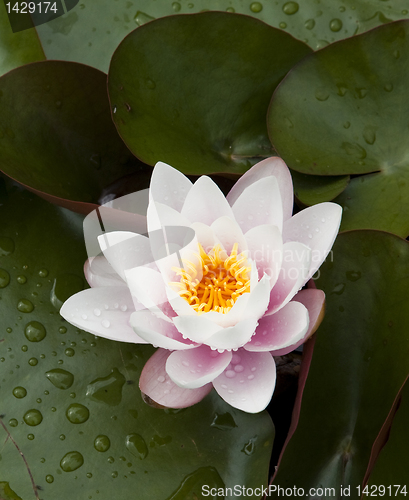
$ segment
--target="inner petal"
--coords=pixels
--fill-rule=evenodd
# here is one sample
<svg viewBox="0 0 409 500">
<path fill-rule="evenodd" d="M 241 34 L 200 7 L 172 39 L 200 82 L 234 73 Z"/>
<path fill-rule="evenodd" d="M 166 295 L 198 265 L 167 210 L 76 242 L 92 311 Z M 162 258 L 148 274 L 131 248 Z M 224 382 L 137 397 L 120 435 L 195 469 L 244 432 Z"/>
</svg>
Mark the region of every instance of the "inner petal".
<svg viewBox="0 0 409 500">
<path fill-rule="evenodd" d="M 215 245 L 210 251 L 206 252 L 200 244 L 198 244 L 199 251 L 194 262 L 182 259 L 183 267 L 172 268 L 180 280 L 170 283 L 171 286 L 199 314 L 211 311 L 227 314 L 232 308 L 239 297 L 250 292 L 251 274 L 251 266 L 245 252 L 238 253 L 239 244 L 235 242 L 229 256 L 220 244 Z"/>
</svg>

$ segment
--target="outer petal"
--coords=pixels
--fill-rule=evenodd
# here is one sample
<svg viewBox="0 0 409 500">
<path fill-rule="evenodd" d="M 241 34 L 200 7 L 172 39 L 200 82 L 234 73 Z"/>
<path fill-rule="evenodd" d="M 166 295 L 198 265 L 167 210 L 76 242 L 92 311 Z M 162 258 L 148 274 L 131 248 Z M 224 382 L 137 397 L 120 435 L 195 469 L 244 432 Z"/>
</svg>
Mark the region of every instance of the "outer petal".
<svg viewBox="0 0 409 500">
<path fill-rule="evenodd" d="M 174 408 L 183 408 L 191 406 L 201 401 L 212 389 L 212 384 L 208 384 L 197 389 L 184 389 L 176 385 L 170 378 L 165 369 L 166 362 L 171 353 L 163 349 L 158 349 L 145 364 L 140 377 L 139 384 L 141 391 L 157 403 L 164 406 Z"/>
<path fill-rule="evenodd" d="M 270 353 L 266 352 L 262 353 L 253 353 L 240 349 L 233 357 L 231 364 L 220 376 L 213 381 L 213 386 L 221 397 L 232 406 L 241 410 L 251 413 L 256 413 L 261 411 L 266 408 L 272 396 L 275 387 L 276 375 L 275 363 L 273 358 Z"/>
<path fill-rule="evenodd" d="M 229 350 L 222 353 L 212 350 L 206 346 L 201 346 L 191 350 L 174 352 L 169 357 L 166 363 L 166 370 L 171 379 L 179 386 L 184 388 L 193 389 L 204 386 L 213 380 L 221 374 L 229 364 L 232 358 L 232 354 Z"/>
<path fill-rule="evenodd" d="M 64 303 L 60 311 L 61 316 L 72 324 L 93 334 L 113 340 L 135 343 L 145 343 L 147 342 L 136 334 L 129 323 L 130 316 L 135 309 L 131 296 L 127 287 L 103 287 L 87 289 L 72 296 Z"/>
<path fill-rule="evenodd" d="M 260 280 L 266 273 L 270 279 L 270 288 L 276 283 L 280 272 L 283 255 L 283 246 L 281 233 L 276 226 L 268 225 L 260 225 L 249 230 L 245 235 L 248 245 L 250 258 L 256 263 Z"/>
<path fill-rule="evenodd" d="M 301 303 L 293 301 L 289 303 L 278 312 L 269 316 L 265 316 L 260 320 L 255 334 L 252 338 L 249 343 L 244 346 L 246 350 L 255 352 L 276 350 L 295 345 L 299 340 L 303 339 L 308 329 L 309 323 L 309 317 L 307 308 Z"/>
<path fill-rule="evenodd" d="M 293 241 L 297 241 L 303 243 L 311 248 L 312 252 L 312 260 L 311 267 L 306 280 L 307 281 L 313 276 L 328 254 L 333 244 L 338 233 L 342 212 L 342 208 L 338 205 L 334 203 L 326 202 L 309 207 L 303 210 L 290 219 L 284 224 L 283 233 L 284 242 Z"/>
<path fill-rule="evenodd" d="M 305 342 L 316 331 L 323 319 L 325 310 L 325 295 L 322 290 L 312 289 L 303 289 L 294 297 L 294 301 L 300 302 L 308 309 L 309 317 L 309 327 L 303 338 L 302 338 L 293 345 L 271 352 L 275 356 L 281 356 L 287 354 L 295 349 Z"/>
<path fill-rule="evenodd" d="M 154 315 L 149 311 L 145 310 L 141 310 L 131 314 L 130 322 L 135 332 L 148 343 L 149 343 L 157 347 L 173 350 L 181 350 L 194 348 L 197 345 L 185 340 L 172 323 L 163 320 Z"/>
<path fill-rule="evenodd" d="M 280 190 L 283 209 L 283 213 L 284 221 L 290 218 L 292 214 L 294 200 L 292 178 L 289 169 L 281 158 L 275 157 L 271 157 L 260 162 L 255 165 L 240 178 L 233 187 L 227 196 L 229 202 L 232 206 L 245 189 L 260 179 L 263 179 L 270 176 L 274 176 L 277 180 Z"/>
<path fill-rule="evenodd" d="M 155 166 L 151 177 L 149 195 L 150 193 L 150 198 L 157 202 L 167 205 L 180 212 L 187 195 L 193 184 L 189 179 L 180 172 L 167 164 L 159 161 Z"/>
<path fill-rule="evenodd" d="M 304 284 L 310 268 L 311 262 L 311 250 L 306 246 L 300 243 L 294 242 L 290 242 L 283 245 L 283 261 L 279 276 L 276 283 L 272 289 L 270 295 L 270 301 L 266 314 L 268 315 L 276 312 L 287 304 Z"/>
<path fill-rule="evenodd" d="M 98 256 L 96 257 L 91 257 L 84 263 L 84 273 L 88 284 L 92 287 L 123 286 L 127 285 L 117 274 L 104 256 Z"/>
<path fill-rule="evenodd" d="M 113 268 L 124 281 L 125 279 L 125 270 L 149 264 L 153 264 L 154 260 L 151 251 L 148 237 L 136 233 L 121 231 L 114 231 L 116 232 L 106 233 L 98 237 L 98 241 L 105 256 Z"/>
<path fill-rule="evenodd" d="M 222 192 L 216 184 L 208 176 L 201 176 L 195 183 L 189 192 L 184 203 L 181 213 L 192 222 L 201 222 L 210 225 L 219 217 L 226 216 L 234 219 L 233 213 L 230 206 Z"/>
<path fill-rule="evenodd" d="M 276 178 L 271 176 L 259 180 L 247 187 L 240 195 L 235 202 L 232 207 L 233 212 L 236 219 L 243 231 L 246 232 L 253 227 L 260 225 L 269 224 L 277 226 L 281 232 L 283 225 L 283 210 L 281 197 L 279 187 Z"/>
</svg>

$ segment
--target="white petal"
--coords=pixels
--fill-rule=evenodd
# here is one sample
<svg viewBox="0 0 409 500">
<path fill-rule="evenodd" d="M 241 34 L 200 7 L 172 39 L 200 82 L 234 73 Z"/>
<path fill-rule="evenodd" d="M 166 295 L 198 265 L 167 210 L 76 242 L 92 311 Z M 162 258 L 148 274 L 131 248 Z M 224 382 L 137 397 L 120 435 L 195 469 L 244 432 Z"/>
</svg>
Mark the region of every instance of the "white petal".
<svg viewBox="0 0 409 500">
<path fill-rule="evenodd" d="M 285 221 L 290 218 L 292 214 L 294 201 L 292 180 L 290 171 L 282 159 L 277 157 L 270 157 L 256 164 L 239 179 L 233 187 L 227 196 L 229 202 L 232 206 L 245 189 L 259 180 L 273 175 L 277 180 L 279 186 L 283 209 L 283 216 Z"/>
<path fill-rule="evenodd" d="M 177 316 L 173 318 L 173 322 L 180 333 L 185 337 L 195 342 L 202 343 L 205 341 L 215 333 L 221 330 L 220 326 L 214 323 L 202 315 L 199 315 L 191 308 L 194 314 L 186 316 Z"/>
<path fill-rule="evenodd" d="M 201 176 L 195 183 L 189 192 L 187 196 L 181 212 L 185 217 L 189 219 L 191 223 L 196 222 L 201 222 L 210 225 L 219 217 L 226 216 L 234 219 L 233 213 L 230 206 L 222 192 L 216 184 L 208 176 Z"/>
<path fill-rule="evenodd" d="M 177 330 L 173 324 L 159 318 L 147 310 L 140 310 L 132 314 L 130 321 L 134 331 L 147 342 L 157 347 L 173 350 L 177 350 L 190 349 L 196 347 L 195 344 L 185 340 Z"/>
<path fill-rule="evenodd" d="M 260 353 L 253 353 L 240 349 L 233 357 L 231 364 L 222 374 L 213 381 L 213 386 L 221 397 L 232 406 L 241 410 L 251 413 L 257 413 L 265 409 L 269 403 L 275 388 L 276 374 L 275 363 L 273 358 L 270 353 L 266 352 Z"/>
<path fill-rule="evenodd" d="M 99 236 L 98 239 L 101 249 L 111 265 L 121 278 L 125 280 L 125 270 L 144 265 L 153 264 L 154 260 L 150 247 L 149 239 L 145 236 L 136 233 L 121 231 L 110 232 Z"/>
<path fill-rule="evenodd" d="M 311 250 L 305 244 L 294 242 L 290 242 L 283 245 L 283 258 L 282 265 L 279 276 L 276 283 L 272 289 L 270 295 L 270 300 L 267 312 L 266 314 L 272 314 L 276 312 L 287 304 L 305 283 L 307 278 L 311 263 Z"/>
<path fill-rule="evenodd" d="M 271 176 L 259 180 L 246 188 L 237 199 L 232 207 L 235 218 L 244 232 L 246 232 L 253 227 L 260 225 L 268 224 L 277 226 L 281 232 L 283 225 L 283 211 L 281 197 L 279 187 L 276 178 Z"/>
<path fill-rule="evenodd" d="M 334 203 L 326 202 L 309 207 L 303 210 L 284 223 L 283 236 L 284 242 L 293 241 L 301 242 L 311 248 L 312 252 L 312 261 L 310 270 L 306 281 L 312 277 L 320 266 L 328 254 L 333 244 L 338 233 L 342 212 L 342 208 L 338 205 Z"/>
<path fill-rule="evenodd" d="M 279 311 L 274 314 L 261 318 L 255 334 L 250 341 L 244 348 L 249 351 L 270 351 L 284 348 L 295 344 L 304 337 L 309 325 L 309 317 L 307 308 L 301 303 L 293 301 L 289 303 Z"/>
<path fill-rule="evenodd" d="M 152 200 L 149 204 L 147 212 L 147 221 L 148 229 L 149 233 L 167 226 L 179 226 L 190 227 L 190 223 L 189 219 L 180 213 L 176 210 L 164 204 L 153 201 Z"/>
<path fill-rule="evenodd" d="M 145 364 L 140 377 L 139 384 L 141 391 L 157 403 L 166 407 L 177 408 L 183 408 L 191 406 L 202 400 L 212 389 L 212 384 L 208 384 L 197 389 L 184 389 L 179 387 L 171 380 L 165 369 L 166 361 L 172 352 L 162 349 L 158 349 Z"/>
<path fill-rule="evenodd" d="M 220 329 L 203 342 L 204 343 L 214 349 L 236 349 L 245 345 L 251 338 L 254 333 L 258 323 L 257 319 L 253 318 L 249 318 L 238 322 L 237 324 L 231 327 Z"/>
<path fill-rule="evenodd" d="M 187 195 L 193 184 L 192 184 L 190 180 L 179 171 L 173 168 L 167 164 L 159 161 L 155 166 L 151 178 L 149 195 L 155 201 L 167 205 L 180 212 Z"/>
<path fill-rule="evenodd" d="M 184 388 L 193 389 L 201 387 L 210 382 L 220 375 L 229 364 L 232 358 L 232 353 L 228 351 L 221 353 L 212 350 L 206 346 L 201 346 L 191 350 L 174 352 L 169 357 L 166 363 L 166 370 L 171 379 L 179 386 Z"/>
<path fill-rule="evenodd" d="M 266 225 L 260 225 L 249 230 L 245 235 L 248 245 L 249 251 L 249 255 L 256 265 L 258 270 L 260 280 L 265 273 L 270 277 L 270 288 L 276 283 L 280 272 L 283 254 L 283 246 L 281 233 L 276 226 Z"/>
<path fill-rule="evenodd" d="M 126 286 L 126 284 L 115 271 L 104 256 L 98 256 L 96 257 L 91 257 L 84 263 L 84 273 L 88 284 L 92 287 L 123 286 Z"/>
<path fill-rule="evenodd" d="M 247 249 L 247 242 L 244 236 L 243 232 L 238 224 L 235 220 L 228 217 L 221 217 L 212 223 L 211 227 L 215 235 L 229 256 L 231 252 L 235 243 L 238 243 L 238 253 L 245 252 Z"/>
<path fill-rule="evenodd" d="M 131 314 L 136 310 L 129 291 L 127 287 L 99 287 L 85 290 L 74 295 L 67 300 L 63 305 L 60 311 L 61 316 L 72 324 L 84 330 L 99 336 L 113 340 L 135 343 L 145 343 L 147 342 L 136 334 L 130 325 L 129 321 Z"/>
</svg>

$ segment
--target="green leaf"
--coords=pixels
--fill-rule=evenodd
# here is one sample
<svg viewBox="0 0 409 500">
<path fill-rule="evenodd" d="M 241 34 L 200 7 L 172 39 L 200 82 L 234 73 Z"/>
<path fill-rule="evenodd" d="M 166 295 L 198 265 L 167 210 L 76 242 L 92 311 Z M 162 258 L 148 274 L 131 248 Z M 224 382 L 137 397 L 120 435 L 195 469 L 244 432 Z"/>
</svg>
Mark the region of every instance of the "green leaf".
<svg viewBox="0 0 409 500">
<path fill-rule="evenodd" d="M 350 176 L 335 176 L 331 177 L 327 176 L 316 176 L 303 174 L 292 169 L 291 173 L 294 186 L 294 193 L 297 199 L 303 204 L 309 206 L 319 203 L 333 200 L 337 196 L 346 188 L 350 180 Z"/>
<path fill-rule="evenodd" d="M 292 168 L 303 173 L 319 175 L 372 174 L 353 179 L 337 201 L 345 208 L 341 230 L 368 228 L 386 230 L 405 237 L 409 234 L 409 223 L 406 215 L 409 210 L 409 149 L 407 137 L 407 116 L 409 112 L 409 99 L 407 89 L 407 81 L 409 77 L 409 22 L 403 21 L 387 25 L 360 36 L 340 42 L 312 55 L 297 66 L 279 87 L 272 100 L 268 118 L 270 136 L 277 151 Z"/>
<path fill-rule="evenodd" d="M 407 480 L 407 467 L 409 460 L 409 453 L 407 445 L 409 437 L 408 420 L 409 422 L 409 383 L 406 383 L 402 392 L 402 399 L 398 410 L 394 418 L 388 441 L 379 456 L 368 482 L 370 492 L 373 485 L 383 485 L 387 487 L 390 485 L 405 485 L 408 489 Z M 407 495 L 401 494 L 401 488 L 392 487 L 392 494 L 388 494 L 390 490 L 386 490 L 388 496 L 393 496 L 399 498 L 403 498 Z"/>
<path fill-rule="evenodd" d="M 114 121 L 122 138 L 137 157 L 150 165 L 162 160 L 189 174 L 224 172 L 244 173 L 253 163 L 273 154 L 266 130 L 265 115 L 272 92 L 290 68 L 311 50 L 288 35 L 249 17 L 217 12 L 207 12 L 190 16 L 173 16 L 154 21 L 133 32 L 122 43 L 113 56 L 109 74 L 109 91 L 111 103 L 114 108 Z"/>
<path fill-rule="evenodd" d="M 2 112 L 0 118 L 0 141 L 1 169 L 9 176 L 35 190 L 65 199 L 84 202 L 97 202 L 103 190 L 117 179 L 136 170 L 135 160 L 118 135 L 112 122 L 106 89 L 106 75 L 94 69 L 75 63 L 47 61 L 20 67 L 0 78 L 0 99 Z"/>
<path fill-rule="evenodd" d="M 408 17 L 407 0 L 394 0 L 394 2 L 381 2 L 377 0 L 333 0 L 322 5 L 306 0 L 293 1 L 281 0 L 275 2 L 242 0 L 197 0 L 193 2 L 161 0 L 140 0 L 136 3 L 128 0 L 105 1 L 101 12 L 101 0 L 84 0 L 72 10 L 61 17 L 37 28 L 41 40 L 48 59 L 70 60 L 85 63 L 107 72 L 110 59 L 115 49 L 125 36 L 135 28 L 153 19 L 176 14 L 188 14 L 200 12 L 205 9 L 240 13 L 252 16 L 273 26 L 282 29 L 316 49 L 321 48 L 329 43 L 363 32 L 387 22 Z"/>
<path fill-rule="evenodd" d="M 0 76 L 9 71 L 21 65 L 36 61 L 44 60 L 45 56 L 43 51 L 37 34 L 34 28 L 17 33 L 13 33 L 10 24 L 7 14 L 6 6 L 0 8 Z"/>
<path fill-rule="evenodd" d="M 200 404 L 184 410 L 157 410 L 143 403 L 138 385 L 139 376 L 144 364 L 153 351 L 153 347 L 111 342 L 76 329 L 61 318 L 51 300 L 55 283 L 70 275 L 83 283 L 82 266 L 86 257 L 82 238 L 82 217 L 50 204 L 27 192 L 12 187 L 6 200 L 2 196 L 0 240 L 0 303 L 2 319 L 0 329 L 0 364 L 1 368 L 0 401 L 1 482 L 22 499 L 65 500 L 76 498 L 121 498 L 184 499 L 190 491 L 200 498 L 202 484 L 233 486 L 238 483 L 254 488 L 266 483 L 274 431 L 268 412 L 250 415 L 229 407 L 214 391 Z"/>
<path fill-rule="evenodd" d="M 362 484 L 374 442 L 408 373 L 409 339 L 407 333 L 409 318 L 409 299 L 407 293 L 407 284 L 409 277 L 409 244 L 396 236 L 378 231 L 354 231 L 338 235 L 333 250 L 333 255 L 320 269 L 321 276 L 315 284 L 326 292 L 326 315 L 317 333 L 314 353 L 303 395 L 298 426 L 283 455 L 274 484 L 285 487 L 305 488 L 307 498 L 309 488 L 336 488 L 331 498 L 340 498 L 340 487 L 351 486 L 351 498 L 357 498 L 356 486 Z"/>
</svg>

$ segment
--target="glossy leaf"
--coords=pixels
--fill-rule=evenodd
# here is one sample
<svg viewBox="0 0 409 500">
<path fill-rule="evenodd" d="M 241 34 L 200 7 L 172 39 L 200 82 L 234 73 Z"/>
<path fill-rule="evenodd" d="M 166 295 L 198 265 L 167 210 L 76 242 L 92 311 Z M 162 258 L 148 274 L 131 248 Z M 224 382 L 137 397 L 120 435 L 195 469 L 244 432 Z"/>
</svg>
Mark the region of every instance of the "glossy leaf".
<svg viewBox="0 0 409 500">
<path fill-rule="evenodd" d="M 16 69 L 0 78 L 1 113 L 0 120 L 0 141 L 1 169 L 12 178 L 34 190 L 67 200 L 95 203 L 105 188 L 118 179 L 141 168 L 120 139 L 112 122 L 106 90 L 106 76 L 97 70 L 75 63 L 48 61 L 29 65 Z"/>
<path fill-rule="evenodd" d="M 9 71 L 17 67 L 31 62 L 44 60 L 45 56 L 37 34 L 34 28 L 17 33 L 13 33 L 10 24 L 9 19 L 7 15 L 6 6 L 0 8 L 0 76 Z"/>
<path fill-rule="evenodd" d="M 354 231 L 339 235 L 333 249 L 333 258 L 321 267 L 321 275 L 316 284 L 326 292 L 326 315 L 317 333 L 313 357 L 303 395 L 298 426 L 285 450 L 274 483 L 282 487 L 313 488 L 321 487 L 336 488 L 333 497 L 340 498 L 340 487 L 351 486 L 351 498 L 357 498 L 356 486 L 362 484 L 373 444 L 408 373 L 409 338 L 407 331 L 409 316 L 409 300 L 407 293 L 409 274 L 409 243 L 393 235 L 375 231 Z"/>
<path fill-rule="evenodd" d="M 303 204 L 309 206 L 319 203 L 333 200 L 337 196 L 346 188 L 350 180 L 350 176 L 335 176 L 331 177 L 327 176 L 318 176 L 303 174 L 292 169 L 291 173 L 293 181 L 295 197 Z"/>
<path fill-rule="evenodd" d="M 402 399 L 398 410 L 394 418 L 390 432 L 389 439 L 379 456 L 368 482 L 369 491 L 376 491 L 374 485 L 378 486 L 383 485 L 387 487 L 390 485 L 406 485 L 406 493 L 408 487 L 407 485 L 409 454 L 407 445 L 409 437 L 408 420 L 409 422 L 409 383 L 406 383 L 402 393 Z M 395 496 L 398 498 L 405 498 L 402 488 L 391 487 L 393 488 L 391 496 Z M 386 495 L 390 494 L 388 488 Z"/>
<path fill-rule="evenodd" d="M 406 129 L 409 106 L 407 83 L 409 76 L 409 22 L 402 21 L 378 28 L 368 33 L 332 45 L 306 59 L 293 70 L 277 90 L 272 100 L 269 112 L 269 133 L 274 146 L 291 168 L 304 173 L 319 175 L 338 175 L 372 173 L 367 176 L 352 179 L 348 187 L 336 201 L 342 204 L 345 209 L 341 229 L 369 228 L 386 230 L 406 237 L 409 233 L 409 223 L 406 214 L 409 209 L 409 164 L 407 159 L 409 152 Z"/>
<path fill-rule="evenodd" d="M 396 0 L 392 3 L 375 0 L 334 0 L 321 4 L 307 0 L 280 0 L 275 2 L 242 0 L 197 0 L 190 2 L 162 0 L 138 0 L 137 4 L 127 0 L 105 1 L 101 10 L 101 0 L 83 0 L 74 9 L 62 17 L 37 28 L 39 35 L 48 59 L 72 60 L 90 65 L 107 72 L 110 59 L 117 46 L 127 34 L 137 27 L 153 19 L 176 14 L 188 14 L 201 12 L 205 9 L 240 13 L 252 16 L 284 31 L 305 42 L 314 49 L 322 48 L 329 43 L 360 33 L 388 22 L 408 17 L 408 6 L 406 0 Z"/>
<path fill-rule="evenodd" d="M 175 16 L 159 19 L 136 30 L 123 41 L 113 56 L 108 79 L 110 99 L 115 123 L 121 136 L 134 154 L 147 164 L 154 164 L 161 159 L 188 174 L 224 172 L 243 173 L 254 163 L 273 154 L 267 135 L 265 115 L 269 100 L 276 86 L 292 66 L 311 51 L 307 46 L 285 34 L 249 17 L 223 13 L 207 12 L 190 16 Z"/>
<path fill-rule="evenodd" d="M 11 499 L 41 498 L 45 500 L 98 497 L 107 498 L 183 498 L 178 492 L 192 491 L 199 499 L 202 484 L 233 486 L 240 483 L 252 488 L 266 483 L 273 436 L 273 425 L 267 413 L 250 415 L 231 408 L 213 391 L 206 399 L 194 407 L 181 411 L 152 409 L 142 401 L 138 380 L 143 365 L 153 351 L 153 347 L 111 342 L 78 330 L 64 321 L 50 300 L 57 290 L 56 283 L 66 283 L 72 293 L 74 281 L 77 290 L 85 284 L 81 270 L 85 255 L 82 235 L 82 217 L 49 204 L 29 193 L 13 188 L 1 198 L 0 261 L 0 294 L 1 298 L 0 355 L 1 377 L 0 388 L 1 492 L 5 490 Z M 59 286 L 59 297 L 63 299 L 64 289 Z"/>
</svg>

